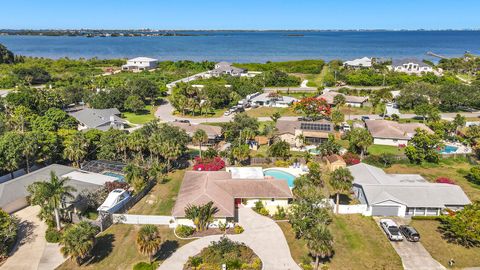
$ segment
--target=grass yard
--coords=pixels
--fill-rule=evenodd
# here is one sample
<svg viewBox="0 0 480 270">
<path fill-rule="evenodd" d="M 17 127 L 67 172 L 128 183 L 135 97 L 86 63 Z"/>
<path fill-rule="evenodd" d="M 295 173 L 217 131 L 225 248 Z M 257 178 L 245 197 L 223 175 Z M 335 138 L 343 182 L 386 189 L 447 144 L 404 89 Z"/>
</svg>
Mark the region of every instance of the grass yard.
<svg viewBox="0 0 480 270">
<path fill-rule="evenodd" d="M 185 173 L 185 170 L 176 170 L 176 171 L 169 173 L 164 183 L 157 183 L 147 195 L 143 198 L 133 207 L 129 210 L 129 214 L 157 215 L 171 215 L 171 211 L 173 207 Z"/>
<path fill-rule="evenodd" d="M 348 115 L 356 115 L 373 114 L 376 112 L 372 111 L 372 107 L 366 107 L 368 106 L 360 107 L 356 107 L 342 106 L 340 109 L 341 112 L 345 115 L 345 119 L 348 120 Z"/>
<path fill-rule="evenodd" d="M 123 113 L 123 117 L 131 123 L 136 124 L 144 124 L 151 121 L 155 119 L 155 112 L 157 108 L 156 106 L 147 105 L 143 111 L 138 113 L 126 112 Z"/>
<path fill-rule="evenodd" d="M 411 174 L 420 174 L 428 180 L 433 182 L 440 177 L 447 177 L 455 181 L 464 191 L 470 199 L 471 201 L 480 200 L 480 186 L 469 182 L 465 177 L 472 166 L 468 162 L 463 159 L 442 159 L 439 164 L 424 164 L 420 165 L 410 164 L 395 164 L 384 170 L 388 173 Z"/>
<path fill-rule="evenodd" d="M 207 113 L 203 112 L 201 115 L 199 112 L 195 112 L 195 115 L 191 114 L 186 114 L 184 115 L 180 112 L 175 111 L 174 114 L 176 116 L 187 118 L 214 118 L 223 116 L 223 115 L 226 110 L 227 109 L 216 109 L 212 111 Z"/>
<path fill-rule="evenodd" d="M 148 262 L 148 257 L 140 254 L 137 249 L 135 242 L 136 235 L 140 227 L 135 225 L 128 225 L 123 224 L 112 226 L 98 236 L 97 243 L 92 252 L 95 256 L 90 262 L 86 262 L 81 266 L 77 266 L 74 261 L 68 260 L 58 267 L 57 270 L 88 269 L 132 269 L 135 264 L 143 261 Z M 190 241 L 181 240 L 175 237 L 172 230 L 166 226 L 158 226 L 160 231 L 163 243 L 160 250 L 157 254 L 155 260 L 160 263 L 167 258 L 177 249 Z"/>
<path fill-rule="evenodd" d="M 398 146 L 379 145 L 372 145 L 367 149 L 369 154 L 374 155 L 380 155 L 385 153 L 388 154 L 399 155 L 403 155 L 404 153 L 404 148 L 396 147 Z"/>
<path fill-rule="evenodd" d="M 300 116 L 300 114 L 299 114 L 294 111 L 290 107 L 286 108 L 264 107 L 260 107 L 258 108 L 250 109 L 245 112 L 248 116 L 253 117 L 269 117 L 273 115 L 273 114 L 277 112 L 281 114 L 283 116 Z"/>
<path fill-rule="evenodd" d="M 327 263 L 330 269 L 403 269 L 402 264 L 400 259 L 372 218 L 359 215 L 342 215 L 338 216 L 334 216 L 333 223 L 329 226 L 334 237 L 334 245 L 335 253 L 330 262 Z M 289 223 L 278 223 L 284 233 L 290 248 L 292 256 L 297 263 L 301 263 L 308 255 L 308 250 L 304 241 L 296 239 Z"/>
<path fill-rule="evenodd" d="M 432 257 L 442 264 L 447 267 L 449 259 L 453 258 L 456 262 L 455 267 L 457 269 L 468 267 L 478 267 L 480 264 L 480 247 L 472 248 L 466 248 L 460 245 L 449 243 L 444 239 L 443 240 L 442 235 L 437 229 L 440 221 L 428 220 L 413 220 L 411 225 L 417 229 L 421 236 L 421 241 L 424 247 L 428 250 Z"/>
</svg>

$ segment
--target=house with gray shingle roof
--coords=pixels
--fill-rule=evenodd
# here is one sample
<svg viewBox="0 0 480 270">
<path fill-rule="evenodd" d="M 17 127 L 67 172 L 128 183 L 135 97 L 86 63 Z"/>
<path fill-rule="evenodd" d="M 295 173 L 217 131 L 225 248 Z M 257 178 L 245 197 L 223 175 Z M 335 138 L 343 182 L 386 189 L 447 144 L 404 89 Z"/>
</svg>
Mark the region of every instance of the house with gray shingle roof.
<svg viewBox="0 0 480 270">
<path fill-rule="evenodd" d="M 98 109 L 86 108 L 81 110 L 69 113 L 69 115 L 75 118 L 79 123 L 78 130 L 99 129 L 98 130 L 106 131 L 111 128 L 123 130 L 127 122 L 120 117 L 121 113 L 117 108 L 103 109 Z"/>
<path fill-rule="evenodd" d="M 247 73 L 247 69 L 238 68 L 231 65 L 233 64 L 226 62 L 220 62 L 216 64 L 214 69 L 208 72 L 212 75 L 216 77 L 223 75 L 237 76 L 241 76 L 243 74 Z"/>
<path fill-rule="evenodd" d="M 460 186 L 451 184 L 435 183 L 428 182 L 421 175 L 415 174 L 387 174 L 381 169 L 364 163 L 360 163 L 349 167 L 348 168 L 354 178 L 353 189 L 355 196 L 360 202 L 360 204 L 368 206 L 363 215 L 382 216 L 436 216 L 441 214 L 443 210 L 447 209 L 456 210 L 461 209 L 466 205 L 471 203 L 469 199 Z"/>
<path fill-rule="evenodd" d="M 416 133 L 417 128 L 418 129 L 424 130 L 428 133 L 432 133 L 434 132 L 423 123 L 399 123 L 395 121 L 381 120 L 366 120 L 365 123 L 368 130 L 374 139 L 374 144 L 382 145 L 399 146 L 403 145 L 406 146 L 411 139 Z"/>
</svg>

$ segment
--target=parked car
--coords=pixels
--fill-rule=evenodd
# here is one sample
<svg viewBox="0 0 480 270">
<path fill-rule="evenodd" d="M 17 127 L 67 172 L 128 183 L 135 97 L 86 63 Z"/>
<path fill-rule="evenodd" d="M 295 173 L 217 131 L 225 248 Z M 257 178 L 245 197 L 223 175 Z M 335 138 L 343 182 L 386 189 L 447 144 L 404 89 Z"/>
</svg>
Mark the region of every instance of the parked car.
<svg viewBox="0 0 480 270">
<path fill-rule="evenodd" d="M 402 234 L 404 235 L 407 240 L 412 242 L 416 242 L 420 241 L 420 235 L 412 226 L 404 225 L 400 225 L 399 229 Z"/>
<path fill-rule="evenodd" d="M 228 116 L 232 114 L 233 113 L 229 110 L 226 110 L 223 115 L 226 116 Z"/>
<path fill-rule="evenodd" d="M 367 116 L 362 116 L 361 119 L 363 121 L 368 120 L 371 118 Z"/>
<path fill-rule="evenodd" d="M 397 225 L 393 220 L 389 219 L 381 219 L 380 222 L 380 224 L 382 228 L 386 234 L 390 241 L 403 241 L 403 237 Z"/>
<path fill-rule="evenodd" d="M 346 132 L 346 131 L 350 131 L 351 130 L 351 126 L 347 123 L 345 122 L 343 122 L 341 126 L 341 129 Z"/>
<path fill-rule="evenodd" d="M 184 123 L 188 123 L 189 125 L 190 121 L 188 120 L 181 120 L 175 119 L 175 122 Z"/>
</svg>

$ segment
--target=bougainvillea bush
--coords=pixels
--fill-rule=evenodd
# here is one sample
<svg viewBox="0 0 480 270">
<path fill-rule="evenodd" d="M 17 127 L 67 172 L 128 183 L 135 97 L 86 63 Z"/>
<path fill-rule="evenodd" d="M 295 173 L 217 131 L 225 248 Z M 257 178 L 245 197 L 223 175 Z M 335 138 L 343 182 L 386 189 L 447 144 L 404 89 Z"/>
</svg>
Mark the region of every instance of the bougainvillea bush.
<svg viewBox="0 0 480 270">
<path fill-rule="evenodd" d="M 224 168 L 225 167 L 225 163 L 222 159 L 221 157 L 215 157 L 211 159 L 203 159 L 198 156 L 196 158 L 195 156 L 193 170 L 202 171 L 218 171 Z"/>
<path fill-rule="evenodd" d="M 436 183 L 454 184 L 455 184 L 454 180 L 451 179 L 446 177 L 440 177 L 436 179 Z"/>
<path fill-rule="evenodd" d="M 359 164 L 360 162 L 360 158 L 357 154 L 349 152 L 347 152 L 347 153 L 343 155 L 343 159 L 345 160 L 346 164 L 350 166 L 351 165 Z"/>
</svg>

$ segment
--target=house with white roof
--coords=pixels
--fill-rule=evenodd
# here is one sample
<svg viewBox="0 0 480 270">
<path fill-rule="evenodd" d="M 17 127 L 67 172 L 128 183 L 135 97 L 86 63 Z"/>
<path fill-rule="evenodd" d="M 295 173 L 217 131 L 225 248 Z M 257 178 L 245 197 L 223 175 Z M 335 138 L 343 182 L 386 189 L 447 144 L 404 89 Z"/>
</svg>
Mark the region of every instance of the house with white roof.
<svg viewBox="0 0 480 270">
<path fill-rule="evenodd" d="M 260 106 L 271 107 L 281 107 L 285 108 L 288 107 L 293 104 L 293 103 L 298 101 L 298 99 L 291 97 L 287 96 L 283 96 L 274 92 L 270 92 L 272 93 L 263 93 L 251 98 L 250 102 L 253 104 Z"/>
<path fill-rule="evenodd" d="M 399 123 L 395 121 L 381 120 L 366 120 L 365 123 L 368 130 L 374 139 L 374 144 L 382 145 L 399 146 L 404 146 L 408 145 L 408 143 L 416 133 L 417 129 L 425 130 L 428 133 L 432 133 L 434 132 L 423 123 Z"/>
<path fill-rule="evenodd" d="M 415 174 L 387 174 L 381 169 L 364 163 L 360 163 L 349 167 L 348 168 L 354 178 L 353 189 L 355 196 L 365 208 L 362 214 L 368 216 L 439 216 L 445 209 L 458 210 L 471 203 L 471 202 L 460 186 L 451 184 L 437 183 L 431 183 L 424 179 L 421 175 Z"/>
<path fill-rule="evenodd" d="M 151 58 L 145 57 L 138 57 L 131 59 L 127 60 L 126 64 L 122 66 L 122 70 L 131 71 L 131 70 L 135 71 L 148 70 L 156 68 L 158 64 L 158 59 Z"/>
<path fill-rule="evenodd" d="M 390 69 L 394 71 L 395 72 L 403 72 L 403 73 L 419 75 L 431 72 L 435 72 L 437 76 L 440 73 L 435 71 L 432 66 L 429 65 L 417 59 L 404 59 L 402 60 L 393 60 Z"/>
<path fill-rule="evenodd" d="M 363 58 L 346 61 L 343 63 L 344 67 L 357 69 L 364 68 L 368 68 L 372 67 L 372 58 L 367 57 L 363 57 Z"/>
<path fill-rule="evenodd" d="M 333 91 L 328 91 L 319 96 L 319 98 L 322 98 L 326 100 L 329 105 L 334 105 L 334 100 L 335 96 L 340 95 L 344 96 L 345 98 L 345 105 L 352 107 L 361 107 L 368 101 L 368 97 L 357 96 L 345 95 L 341 93 Z"/>
</svg>

